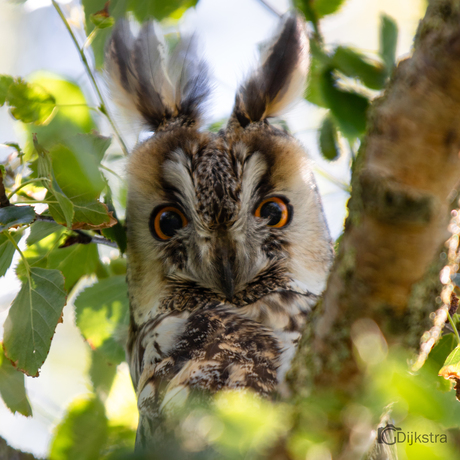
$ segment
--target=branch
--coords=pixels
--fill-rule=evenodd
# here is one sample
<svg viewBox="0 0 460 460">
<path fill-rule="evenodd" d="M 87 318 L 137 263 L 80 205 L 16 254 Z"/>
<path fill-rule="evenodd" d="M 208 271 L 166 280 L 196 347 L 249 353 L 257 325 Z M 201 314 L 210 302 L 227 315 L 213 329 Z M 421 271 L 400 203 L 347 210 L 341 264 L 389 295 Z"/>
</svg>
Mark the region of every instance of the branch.
<svg viewBox="0 0 460 460">
<path fill-rule="evenodd" d="M 100 101 L 100 105 L 99 110 L 106 116 L 125 155 L 128 155 L 128 151 L 126 146 L 114 122 L 111 117 L 107 111 L 107 106 L 87 60 L 86 56 L 84 52 L 84 47 L 82 48 L 80 47 L 76 38 L 69 24 L 60 7 L 56 2 L 57 1 L 52 0 L 53 5 L 60 17 L 69 33 L 73 42 L 79 53 L 84 66 L 90 80 L 98 96 Z"/>
<path fill-rule="evenodd" d="M 96 235 L 92 235 L 84 231 L 80 230 L 70 229 L 79 235 L 84 238 L 72 244 L 79 243 L 86 244 L 90 243 L 101 244 L 115 248 L 118 248 L 118 245 L 116 243 L 101 236 Z M 37 214 L 35 221 L 51 222 L 56 223 L 56 221 L 52 217 L 48 216 L 44 216 Z"/>
<path fill-rule="evenodd" d="M 376 323 L 390 346 L 404 342 L 412 312 L 408 305 L 413 286 L 423 275 L 448 236 L 447 227 L 451 195 L 460 178 L 460 0 L 432 0 L 418 30 L 413 57 L 400 63 L 383 97 L 375 102 L 368 116 L 368 130 L 353 168 L 351 197 L 345 233 L 321 305 L 315 312 L 304 335 L 291 378 L 294 391 L 298 394 L 307 381 L 313 393 L 320 389 L 343 395 L 344 406 L 363 389 L 363 373 L 354 359 L 350 328 L 359 320 L 365 318 Z M 342 458 L 355 458 L 347 449 L 349 429 L 342 424 L 340 431 Z"/>
</svg>

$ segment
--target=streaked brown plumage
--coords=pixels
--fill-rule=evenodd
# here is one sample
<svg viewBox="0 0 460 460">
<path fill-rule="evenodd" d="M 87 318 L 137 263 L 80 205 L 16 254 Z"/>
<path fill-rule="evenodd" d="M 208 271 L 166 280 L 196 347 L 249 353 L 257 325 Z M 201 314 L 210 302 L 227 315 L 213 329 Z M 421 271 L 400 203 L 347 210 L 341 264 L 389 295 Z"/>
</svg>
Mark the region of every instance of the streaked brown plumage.
<svg viewBox="0 0 460 460">
<path fill-rule="evenodd" d="M 164 57 L 163 46 L 150 23 L 144 26 L 137 39 L 133 38 L 126 21 L 116 28 L 107 50 L 106 67 L 112 82 L 112 94 L 121 105 L 143 121 L 156 134 L 135 148 L 129 161 L 128 226 L 128 277 L 131 313 L 130 335 L 127 348 L 132 378 L 137 392 L 140 415 L 137 445 L 149 446 L 161 415 L 185 399 L 192 388 L 214 392 L 224 388 L 251 389 L 263 396 L 270 396 L 281 386 L 310 309 L 322 291 L 332 258 L 331 242 L 308 159 L 298 141 L 285 132 L 269 124 L 267 120 L 285 110 L 302 92 L 307 70 L 307 42 L 303 21 L 292 15 L 284 19 L 277 37 L 265 52 L 261 65 L 238 91 L 233 112 L 225 130 L 215 134 L 199 130 L 204 101 L 209 93 L 206 65 L 196 57 L 194 38 L 181 42 L 169 59 Z"/>
</svg>

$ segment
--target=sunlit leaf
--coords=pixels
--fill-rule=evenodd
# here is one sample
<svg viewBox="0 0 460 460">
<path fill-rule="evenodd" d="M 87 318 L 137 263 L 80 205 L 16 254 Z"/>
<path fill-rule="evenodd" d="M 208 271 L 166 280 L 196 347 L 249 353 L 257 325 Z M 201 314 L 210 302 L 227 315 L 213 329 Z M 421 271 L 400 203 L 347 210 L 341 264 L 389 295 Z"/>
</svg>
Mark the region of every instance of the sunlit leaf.
<svg viewBox="0 0 460 460">
<path fill-rule="evenodd" d="M 0 75 L 0 107 L 4 105 L 5 102 L 7 97 L 8 91 L 14 80 L 12 76 L 6 75 Z"/>
<path fill-rule="evenodd" d="M 320 107 L 328 107 L 327 103 L 324 99 L 323 94 L 321 88 L 321 83 L 322 75 L 324 71 L 324 65 L 318 58 L 312 57 L 310 64 L 306 90 L 305 95 L 306 100 Z"/>
<path fill-rule="evenodd" d="M 24 281 L 20 291 L 13 302 L 4 325 L 4 345 L 5 353 L 10 360 L 14 362 L 18 369 L 30 376 L 38 376 L 39 370 L 48 354 L 55 329 L 61 317 L 62 310 L 66 303 L 66 293 L 64 289 L 64 276 L 57 270 L 49 270 L 41 268 L 31 268 L 30 279 Z"/>
<path fill-rule="evenodd" d="M 32 224 L 30 228 L 30 233 L 26 241 L 28 246 L 32 246 L 39 241 L 45 238 L 56 231 L 58 231 L 61 227 L 60 225 L 54 222 L 38 221 Z"/>
<path fill-rule="evenodd" d="M 460 379 L 460 345 L 456 345 L 458 346 L 450 353 L 445 362 L 443 366 L 439 371 L 439 375 L 447 379 Z"/>
<path fill-rule="evenodd" d="M 34 208 L 31 206 L 15 206 L 11 205 L 0 209 L 0 232 L 12 227 L 31 223 L 35 218 L 36 216 Z"/>
<path fill-rule="evenodd" d="M 367 98 L 354 92 L 344 90 L 338 87 L 336 79 L 333 74 L 332 69 L 329 69 L 323 72 L 321 79 L 321 88 L 322 94 L 336 121 L 341 131 L 347 136 L 353 138 L 358 137 L 364 133 L 366 125 L 366 112 L 370 103 Z"/>
<path fill-rule="evenodd" d="M 6 101 L 10 107 L 10 111 L 15 118 L 26 123 L 34 123 L 38 125 L 46 124 L 51 120 L 51 116 L 56 108 L 56 101 L 53 95 L 41 86 L 33 83 L 28 83 L 20 79 L 16 79 L 10 86 L 7 95 Z"/>
<path fill-rule="evenodd" d="M 398 28 L 396 23 L 393 19 L 386 15 L 382 15 L 381 18 L 380 30 L 380 34 L 379 53 L 383 60 L 386 66 L 388 74 L 394 68 L 396 59 L 396 51 L 398 36 Z"/>
<path fill-rule="evenodd" d="M 337 131 L 334 123 L 332 119 L 328 116 L 326 116 L 322 124 L 319 135 L 319 143 L 321 152 L 324 158 L 330 161 L 334 160 L 339 157 L 340 151 L 338 145 Z"/>
<path fill-rule="evenodd" d="M 317 19 L 333 13 L 337 12 L 340 8 L 345 2 L 345 0 L 295 0 L 295 6 L 301 10 L 305 15 L 308 20 L 312 20 L 311 16 L 313 11 Z"/>
<path fill-rule="evenodd" d="M 75 301 L 76 313 L 76 323 L 85 338 L 94 349 L 99 349 L 112 363 L 116 364 L 120 362 L 124 359 L 124 351 L 122 346 L 114 337 L 114 333 L 121 327 L 126 327 L 128 323 L 129 313 L 127 287 L 124 275 L 120 275 L 101 280 L 92 286 L 87 288 L 79 295 Z"/>
<path fill-rule="evenodd" d="M 0 395 L 7 407 L 14 413 L 18 412 L 25 416 L 32 416 L 32 410 L 26 393 L 24 380 L 25 380 L 24 374 L 16 369 L 11 362 L 4 355 L 2 346 L 0 342 Z"/>
<path fill-rule="evenodd" d="M 99 399 L 95 398 L 90 400 L 78 399 L 72 403 L 64 419 L 58 426 L 51 444 L 49 455 L 49 460 L 99 460 L 101 451 L 105 444 L 107 437 L 108 424 L 103 404 Z"/>
<path fill-rule="evenodd" d="M 15 250 L 14 246 L 4 233 L 0 233 L 0 277 L 4 276 L 6 272 L 11 265 Z M 22 236 L 22 232 L 18 231 L 17 232 L 11 233 L 11 235 L 17 243 L 18 243 Z"/>
<path fill-rule="evenodd" d="M 383 88 L 385 84 L 387 76 L 386 68 L 380 63 L 375 61 L 372 61 L 356 51 L 348 47 L 339 46 L 333 55 L 332 60 L 332 65 L 338 70 L 346 76 L 359 79 L 363 84 L 369 88 L 378 90 Z"/>
</svg>

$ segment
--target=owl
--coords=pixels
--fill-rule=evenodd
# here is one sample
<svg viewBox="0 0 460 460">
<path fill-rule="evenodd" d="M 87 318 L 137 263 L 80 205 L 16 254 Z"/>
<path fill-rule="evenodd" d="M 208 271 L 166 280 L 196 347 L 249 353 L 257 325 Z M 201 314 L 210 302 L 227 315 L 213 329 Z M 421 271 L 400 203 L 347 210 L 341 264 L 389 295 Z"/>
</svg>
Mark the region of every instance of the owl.
<svg viewBox="0 0 460 460">
<path fill-rule="evenodd" d="M 185 401 L 192 390 L 214 393 L 222 389 L 252 390 L 262 397 L 269 397 L 280 390 L 309 313 L 323 290 L 333 255 L 331 241 L 309 160 L 299 142 L 284 130 L 270 124 L 269 119 L 285 111 L 303 92 L 308 65 L 308 43 L 304 22 L 292 13 L 282 20 L 277 35 L 265 48 L 258 67 L 239 88 L 228 124 L 217 133 L 205 131 L 201 125 L 210 88 L 207 65 L 198 55 L 195 36 L 183 39 L 169 55 L 155 24 L 146 23 L 135 38 L 127 22 L 121 21 L 114 31 L 106 50 L 106 67 L 113 99 L 155 134 L 134 148 L 128 162 L 128 191 L 127 210 L 130 323 L 127 354 L 132 380 L 137 394 L 140 417 L 136 443 L 138 447 L 149 447 L 162 415 Z"/>
</svg>

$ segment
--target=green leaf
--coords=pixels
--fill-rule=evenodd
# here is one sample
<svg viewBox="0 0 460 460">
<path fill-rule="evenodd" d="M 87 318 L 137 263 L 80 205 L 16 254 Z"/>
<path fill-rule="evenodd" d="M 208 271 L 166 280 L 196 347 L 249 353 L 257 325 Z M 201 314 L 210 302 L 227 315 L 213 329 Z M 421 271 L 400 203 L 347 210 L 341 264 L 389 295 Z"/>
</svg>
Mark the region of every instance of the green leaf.
<svg viewBox="0 0 460 460">
<path fill-rule="evenodd" d="M 49 254 L 48 259 L 47 268 L 61 271 L 65 279 L 65 288 L 69 293 L 81 277 L 95 273 L 99 256 L 96 244 L 77 244 L 63 248 L 56 248 Z"/>
<path fill-rule="evenodd" d="M 178 20 L 189 7 L 196 5 L 198 0 L 158 0 L 154 1 L 138 0 L 111 0 L 109 9 L 110 11 L 110 16 L 117 20 L 125 16 L 128 11 L 133 12 L 135 17 L 140 23 L 153 18 L 159 21 L 167 17 Z M 96 68 L 102 69 L 104 61 L 104 51 L 106 42 L 111 33 L 110 27 L 106 29 L 99 29 L 94 39 L 91 44 L 94 53 Z M 96 26 L 91 20 L 92 15 L 103 10 L 106 0 L 81 0 L 85 11 L 85 17 L 86 31 L 88 36 Z"/>
<path fill-rule="evenodd" d="M 70 199 L 77 197 L 80 200 L 94 200 L 98 198 L 105 184 L 99 171 L 97 162 L 93 156 L 83 148 L 71 149 L 63 145 L 57 145 L 51 149 L 49 153 L 52 160 L 53 173 L 57 183 L 64 194 Z"/>
<path fill-rule="evenodd" d="M 100 14 L 102 13 L 96 14 L 91 14 L 90 17 L 91 22 L 99 29 L 103 29 L 112 27 L 115 23 L 115 19 L 112 17 L 105 14 Z"/>
<path fill-rule="evenodd" d="M 14 80 L 12 76 L 6 75 L 0 75 L 0 107 L 3 106 L 5 102 L 7 97 L 8 91 Z"/>
<path fill-rule="evenodd" d="M 76 323 L 85 339 L 87 340 L 93 349 L 97 349 L 104 354 L 110 363 L 117 364 L 124 360 L 124 351 L 122 345 L 112 337 L 116 330 L 121 326 L 127 326 L 129 321 L 129 308 L 127 291 L 127 287 L 124 275 L 107 278 L 100 281 L 92 286 L 87 288 L 79 295 L 75 301 L 76 313 Z"/>
<path fill-rule="evenodd" d="M 449 354 L 443 366 L 439 372 L 439 375 L 447 379 L 451 378 L 456 379 L 460 379 L 460 345 L 457 345 L 455 349 Z"/>
<path fill-rule="evenodd" d="M 39 125 L 46 124 L 51 121 L 51 117 L 56 107 L 56 101 L 54 97 L 40 85 L 26 82 L 19 78 L 11 84 L 9 88 L 6 100 L 11 109 L 12 115 L 17 119 L 27 123 L 33 123 Z"/>
<path fill-rule="evenodd" d="M 388 74 L 391 72 L 395 65 L 396 57 L 396 51 L 398 36 L 398 28 L 396 23 L 393 19 L 386 15 L 382 15 L 381 18 L 380 30 L 380 34 L 379 53 L 383 60 L 385 64 Z"/>
<path fill-rule="evenodd" d="M 328 108 L 328 106 L 323 96 L 321 88 L 321 82 L 325 67 L 323 62 L 315 56 L 312 56 L 310 64 L 310 68 L 308 76 L 307 85 L 305 95 L 306 100 L 320 107 Z"/>
<path fill-rule="evenodd" d="M 35 218 L 36 216 L 34 208 L 31 206 L 15 206 L 11 205 L 0 209 L 0 232 L 4 231 L 4 230 L 14 226 L 17 226 L 31 223 Z"/>
<path fill-rule="evenodd" d="M 15 248 L 11 242 L 3 232 L 0 236 L 0 277 L 4 276 L 6 272 L 10 266 L 15 252 Z M 18 244 L 22 236 L 22 231 L 18 231 L 10 234 Z"/>
<path fill-rule="evenodd" d="M 54 222 L 38 221 L 32 224 L 30 228 L 30 233 L 26 241 L 28 246 L 31 246 L 55 232 L 62 228 L 60 225 Z"/>
<path fill-rule="evenodd" d="M 159 0 L 155 1 L 135 0 L 129 0 L 128 5 L 128 9 L 133 12 L 136 18 L 140 23 L 152 17 L 159 21 L 167 17 L 172 16 L 175 20 L 179 19 L 188 8 L 193 7 L 197 4 L 198 0 Z"/>
<path fill-rule="evenodd" d="M 311 16 L 313 11 L 316 15 L 317 19 L 334 13 L 338 11 L 345 1 L 346 0 L 295 0 L 295 6 L 301 10 L 305 15 L 308 20 L 312 20 Z"/>
<path fill-rule="evenodd" d="M 88 133 L 86 134 L 79 134 L 66 140 L 65 143 L 69 146 L 71 150 L 78 153 L 82 152 L 86 152 L 88 154 L 94 159 L 96 164 L 99 165 L 103 158 L 106 151 L 110 145 L 112 140 L 110 137 L 105 137 L 101 135 L 92 133 Z"/>
<path fill-rule="evenodd" d="M 25 379 L 24 374 L 17 370 L 6 357 L 3 352 L 3 348 L 0 342 L 0 394 L 7 407 L 14 413 L 18 412 L 27 417 L 32 415 L 32 409 L 28 400 L 25 388 Z"/>
<path fill-rule="evenodd" d="M 49 460 L 99 460 L 101 451 L 105 444 L 107 437 L 108 424 L 105 412 L 104 406 L 99 399 L 94 398 L 89 400 L 79 399 L 73 401 L 64 419 L 57 427 L 54 438 L 52 441 L 49 456 Z"/>
<path fill-rule="evenodd" d="M 370 103 L 367 98 L 354 92 L 344 90 L 337 87 L 336 78 L 334 77 L 332 69 L 328 68 L 323 72 L 321 80 L 321 92 L 337 123 L 341 131 L 349 138 L 355 138 L 360 136 L 364 133 L 366 126 L 366 112 Z"/>
<path fill-rule="evenodd" d="M 380 63 L 371 61 L 363 55 L 348 47 L 338 46 L 332 58 L 332 65 L 343 74 L 349 77 L 360 79 L 363 84 L 369 88 L 378 90 L 383 88 L 385 84 L 387 76 L 386 68 Z"/>
<path fill-rule="evenodd" d="M 14 362 L 18 369 L 30 376 L 38 376 L 40 368 L 44 362 L 48 354 L 55 329 L 61 317 L 62 310 L 66 303 L 66 293 L 64 289 L 64 276 L 57 270 L 49 270 L 41 268 L 31 268 L 30 278 L 23 282 L 21 289 L 13 302 L 4 325 L 4 345 L 5 353 L 10 360 Z"/>
<path fill-rule="evenodd" d="M 324 158 L 330 161 L 337 159 L 340 155 L 340 151 L 338 146 L 337 131 L 334 123 L 330 116 L 326 116 L 323 121 L 320 131 L 319 138 L 319 143 L 321 152 Z"/>
</svg>

